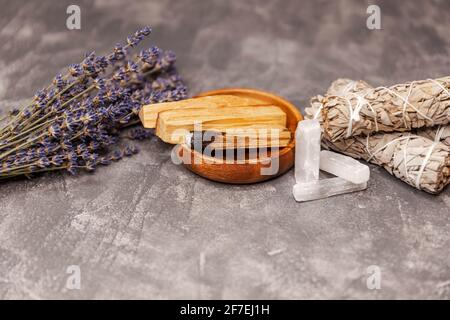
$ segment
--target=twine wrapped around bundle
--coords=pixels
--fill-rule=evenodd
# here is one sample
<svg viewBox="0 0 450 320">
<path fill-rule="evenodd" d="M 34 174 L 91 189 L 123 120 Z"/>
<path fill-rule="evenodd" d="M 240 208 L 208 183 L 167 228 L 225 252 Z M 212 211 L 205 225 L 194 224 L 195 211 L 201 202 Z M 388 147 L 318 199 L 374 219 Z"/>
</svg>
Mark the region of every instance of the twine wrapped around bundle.
<svg viewBox="0 0 450 320">
<path fill-rule="evenodd" d="M 444 187 L 450 183 L 450 144 L 446 145 L 449 137 L 450 126 L 437 127 L 419 130 L 415 133 L 408 132 L 379 134 L 363 136 L 354 136 L 332 142 L 325 133 L 322 140 L 323 146 L 359 159 L 363 159 L 367 161 L 384 167 L 388 172 L 407 183 L 416 188 L 431 193 L 439 193 Z M 339 79 L 333 83 L 327 92 L 327 96 L 339 96 L 344 99 L 369 92 L 373 90 L 365 81 L 354 81 L 346 79 Z M 323 123 L 322 103 L 324 97 L 318 96 L 311 99 L 311 107 L 306 109 L 307 118 L 319 118 Z"/>
<path fill-rule="evenodd" d="M 450 76 L 438 79 L 431 79 L 386 87 L 370 88 L 354 95 L 350 89 L 346 95 L 337 95 L 329 94 L 324 97 L 319 96 L 320 111 L 323 121 L 324 133 L 331 142 L 354 136 L 372 134 L 378 132 L 400 132 L 414 129 L 439 125 L 447 125 L 450 121 Z M 364 85 L 364 82 L 359 82 L 359 85 Z"/>
</svg>

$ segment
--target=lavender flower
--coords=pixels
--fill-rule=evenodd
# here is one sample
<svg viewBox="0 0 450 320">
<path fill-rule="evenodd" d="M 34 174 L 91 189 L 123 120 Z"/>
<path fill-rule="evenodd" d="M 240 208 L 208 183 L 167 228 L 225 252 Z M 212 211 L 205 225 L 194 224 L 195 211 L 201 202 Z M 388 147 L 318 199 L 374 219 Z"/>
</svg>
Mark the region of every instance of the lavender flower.
<svg viewBox="0 0 450 320">
<path fill-rule="evenodd" d="M 4 119 L 0 128 L 0 178 L 7 178 L 47 171 L 65 170 L 74 175 L 81 170 L 93 171 L 100 165 L 106 165 L 137 153 L 138 149 L 133 146 L 128 146 L 121 150 L 110 150 L 111 146 L 117 145 L 121 130 L 138 122 L 137 115 L 142 104 L 178 100 L 186 97 L 187 89 L 174 67 L 175 55 L 170 51 L 163 51 L 156 47 L 143 50 L 132 60 L 128 52 L 152 32 L 149 27 L 144 27 L 128 37 L 125 44 L 118 43 L 110 54 L 103 56 L 97 55 L 93 52 L 86 54 L 81 63 L 69 65 L 66 74 L 57 74 L 49 86 L 37 92 L 28 106 L 12 112 Z M 139 128 L 129 130 L 128 139 L 142 140 L 152 136 L 152 132 Z"/>
<path fill-rule="evenodd" d="M 149 138 L 153 136 L 153 133 L 149 130 L 148 130 L 141 128 L 137 128 L 129 131 L 128 135 L 128 139 L 129 138 L 133 140 L 144 140 Z"/>
</svg>

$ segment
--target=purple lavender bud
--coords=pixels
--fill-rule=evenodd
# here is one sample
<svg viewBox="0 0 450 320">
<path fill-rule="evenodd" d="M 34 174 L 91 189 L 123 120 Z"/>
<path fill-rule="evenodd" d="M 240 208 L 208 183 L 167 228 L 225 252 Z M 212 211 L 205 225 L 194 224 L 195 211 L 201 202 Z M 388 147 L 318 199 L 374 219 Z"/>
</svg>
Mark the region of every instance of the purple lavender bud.
<svg viewBox="0 0 450 320">
<path fill-rule="evenodd" d="M 131 146 L 130 149 L 130 151 L 133 153 L 131 154 L 135 154 L 139 153 L 139 148 L 135 146 Z"/>
<path fill-rule="evenodd" d="M 87 161 L 85 167 L 85 169 L 89 172 L 90 172 L 94 171 L 96 167 L 96 163 L 95 162 Z"/>
<path fill-rule="evenodd" d="M 32 113 L 31 112 L 31 111 L 27 109 L 23 111 L 22 110 L 22 115 L 25 119 L 30 117 Z"/>
<path fill-rule="evenodd" d="M 138 72 L 139 67 L 138 66 L 137 64 L 132 61 L 128 61 L 126 69 L 131 72 L 134 73 Z"/>
<path fill-rule="evenodd" d="M 40 101 L 39 101 L 37 105 L 39 108 L 40 109 L 42 110 L 43 108 L 44 110 L 47 105 L 47 101 L 46 100 L 42 100 Z"/>
<path fill-rule="evenodd" d="M 44 156 L 45 157 L 41 157 L 36 163 L 36 165 L 40 168 L 44 168 L 49 167 L 51 163 L 50 162 L 48 158 Z"/>
<path fill-rule="evenodd" d="M 47 94 L 45 89 L 41 89 L 43 90 L 38 90 L 34 97 L 34 100 L 37 101 L 41 101 L 46 99 Z"/>
<path fill-rule="evenodd" d="M 123 46 L 119 43 L 118 42 L 114 48 L 113 54 L 114 56 L 114 61 L 120 61 L 124 59 L 127 53 Z"/>
<path fill-rule="evenodd" d="M 106 86 L 105 88 L 105 80 L 102 78 L 96 78 L 93 80 L 93 84 L 97 89 L 101 90 L 105 90 Z"/>
<path fill-rule="evenodd" d="M 39 158 L 45 157 L 47 153 L 46 152 L 45 148 L 44 147 L 40 147 L 36 149 L 37 154 Z"/>
<path fill-rule="evenodd" d="M 92 101 L 93 105 L 97 106 L 104 105 L 107 99 L 107 92 L 104 90 L 99 90 L 97 93 L 97 94 L 93 99 Z"/>
<path fill-rule="evenodd" d="M 119 120 L 119 123 L 123 125 L 126 124 L 128 124 L 130 122 L 131 118 L 131 117 L 132 116 L 128 115 Z"/>
<path fill-rule="evenodd" d="M 69 151 L 73 150 L 73 145 L 71 141 L 69 140 L 71 139 L 63 139 L 60 144 L 62 150 L 63 149 L 65 151 Z"/>
<path fill-rule="evenodd" d="M 84 110 L 89 110 L 93 109 L 93 99 L 90 97 L 89 97 L 82 101 L 81 105 L 75 107 L 80 108 Z"/>
<path fill-rule="evenodd" d="M 64 159 L 62 155 L 56 155 L 52 157 L 50 162 L 52 162 L 50 163 L 56 166 L 60 166 L 64 163 Z"/>
<path fill-rule="evenodd" d="M 163 51 L 157 47 L 153 47 L 151 48 L 146 50 L 142 50 L 139 55 L 139 59 L 150 67 L 152 67 L 157 64 L 161 56 L 161 52 Z"/>
<path fill-rule="evenodd" d="M 55 101 L 51 104 L 50 111 L 56 113 L 58 113 L 61 109 L 61 105 L 60 100 L 57 100 Z"/>
<path fill-rule="evenodd" d="M 66 85 L 66 83 L 63 79 L 62 75 L 60 74 L 59 74 L 54 78 L 53 82 L 53 86 L 54 84 L 58 90 L 62 90 Z"/>
<path fill-rule="evenodd" d="M 95 77 L 97 74 L 98 73 L 95 62 L 95 54 L 96 53 L 92 52 L 88 54 L 87 54 L 84 60 L 82 61 L 81 66 L 83 70 L 85 75 L 92 77 Z"/>
<path fill-rule="evenodd" d="M 57 138 L 59 138 L 61 135 L 61 128 L 60 126 L 55 124 L 56 125 L 52 125 L 48 130 L 48 131 L 52 137 Z"/>
<path fill-rule="evenodd" d="M 134 154 L 132 149 L 128 146 L 123 150 L 123 152 L 124 156 L 129 157 L 133 155 Z"/>
<path fill-rule="evenodd" d="M 144 128 L 138 128 L 130 130 L 129 135 L 128 135 L 130 139 L 137 140 L 142 140 L 147 139 L 153 136 L 153 135 L 152 131 L 143 129 Z"/>
<path fill-rule="evenodd" d="M 152 31 L 152 29 L 148 26 L 144 26 L 143 28 L 136 32 L 139 32 L 141 35 L 146 36 L 150 35 Z"/>
<path fill-rule="evenodd" d="M 66 154 L 65 155 L 65 159 L 70 163 L 77 163 L 78 157 L 78 156 L 74 151 L 70 151 Z"/>
<path fill-rule="evenodd" d="M 88 146 L 88 149 L 91 151 L 96 151 L 100 148 L 100 144 L 96 141 L 91 141 Z"/>
<path fill-rule="evenodd" d="M 112 161 L 111 160 L 109 157 L 100 157 L 99 159 L 98 157 L 97 164 L 104 165 L 110 165 Z"/>
<path fill-rule="evenodd" d="M 178 83 L 182 82 L 182 78 L 181 77 L 176 71 L 175 69 L 175 73 L 174 71 L 174 67 L 172 70 L 173 74 L 172 72 L 169 77 L 169 81 L 173 83 Z"/>
<path fill-rule="evenodd" d="M 171 67 L 176 61 L 176 56 L 174 52 L 170 50 L 164 52 L 163 56 L 161 60 L 161 66 L 162 68 L 167 69 Z"/>
<path fill-rule="evenodd" d="M 99 155 L 96 153 L 92 153 L 90 156 L 89 161 L 96 163 L 98 161 Z"/>
<path fill-rule="evenodd" d="M 139 103 L 141 100 L 142 102 L 143 96 L 144 98 L 143 90 L 138 90 L 134 91 L 131 97 L 132 100 Z"/>
<path fill-rule="evenodd" d="M 69 74 L 73 77 L 78 77 L 83 74 L 83 70 L 80 64 L 70 64 L 68 70 Z"/>
<path fill-rule="evenodd" d="M 139 43 L 143 38 L 142 36 L 138 35 L 135 35 L 127 37 L 127 43 L 130 47 L 134 47 L 138 45 Z"/>
<path fill-rule="evenodd" d="M 104 145 L 107 146 L 112 145 L 116 145 L 118 141 L 119 138 L 116 136 L 108 136 L 106 139 L 102 140 Z"/>
<path fill-rule="evenodd" d="M 155 103 L 163 101 L 162 100 L 162 96 L 163 98 L 162 92 L 158 91 L 153 91 L 149 97 L 149 102 L 145 103 L 148 104 Z"/>
<path fill-rule="evenodd" d="M 73 116 L 66 116 L 62 123 L 62 127 L 67 129 L 70 132 L 72 132 L 77 129 L 78 125 L 76 122 L 76 121 Z"/>
<path fill-rule="evenodd" d="M 87 150 L 82 153 L 78 155 L 84 160 L 87 161 L 89 158 L 90 160 L 91 153 Z"/>
<path fill-rule="evenodd" d="M 104 71 L 109 65 L 107 58 L 103 56 L 96 56 L 94 62 L 96 68 L 98 72 L 103 71 Z"/>
<path fill-rule="evenodd" d="M 77 175 L 78 171 L 78 170 L 75 165 L 69 164 L 68 168 L 67 166 L 67 171 L 72 175 Z"/>
<path fill-rule="evenodd" d="M 125 79 L 126 77 L 126 73 L 124 69 L 122 68 L 120 68 L 120 69 L 116 71 L 113 75 L 113 80 L 120 81 Z"/>
<path fill-rule="evenodd" d="M 76 149 L 77 154 L 81 154 L 86 151 L 87 151 L 87 147 L 86 145 L 82 143 L 83 144 L 79 144 Z"/>
<path fill-rule="evenodd" d="M 29 149 L 27 152 L 28 157 L 33 158 L 35 158 L 37 155 L 36 149 Z"/>
<path fill-rule="evenodd" d="M 176 101 L 184 99 L 187 97 L 187 88 L 185 85 L 181 84 L 182 85 L 177 86 L 174 90 L 170 92 L 170 97 L 171 101 Z"/>
<path fill-rule="evenodd" d="M 9 110 L 9 115 L 12 116 L 17 116 L 20 112 L 21 111 L 17 108 L 13 108 L 10 112 Z"/>
<path fill-rule="evenodd" d="M 123 154 L 120 150 L 116 150 L 116 152 L 115 150 L 111 156 L 111 160 L 114 161 L 118 161 L 122 159 L 123 158 Z"/>
<path fill-rule="evenodd" d="M 90 52 L 85 54 L 85 58 L 82 63 L 83 64 L 89 61 L 94 61 L 94 60 L 96 56 L 94 51 Z"/>
</svg>

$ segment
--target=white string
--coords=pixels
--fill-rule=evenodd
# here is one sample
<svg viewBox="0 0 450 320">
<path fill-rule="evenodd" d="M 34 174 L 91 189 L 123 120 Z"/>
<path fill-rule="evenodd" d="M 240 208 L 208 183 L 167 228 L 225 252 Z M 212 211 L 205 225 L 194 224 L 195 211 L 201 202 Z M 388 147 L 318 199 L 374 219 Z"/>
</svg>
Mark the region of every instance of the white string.
<svg viewBox="0 0 450 320">
<path fill-rule="evenodd" d="M 407 148 L 410 140 L 408 135 L 408 138 L 404 147 L 403 152 L 403 160 L 405 171 L 405 177 L 409 182 L 409 174 L 407 164 Z"/>
<path fill-rule="evenodd" d="M 341 89 L 341 94 L 342 96 L 350 92 L 350 91 L 355 89 L 357 82 L 358 81 L 352 80 L 342 91 Z M 351 132 L 351 130 L 352 124 L 354 111 L 352 107 L 352 104 L 350 100 L 344 97 L 343 97 L 347 102 L 349 106 L 350 112 L 350 117 L 348 129 L 349 127 Z M 357 95 L 358 103 L 355 109 L 355 110 L 358 109 L 358 104 L 359 106 L 360 100 L 358 96 Z M 359 109 L 358 114 L 358 120 L 356 121 L 359 121 L 359 111 L 362 109 Z M 350 130 L 347 130 L 347 134 L 348 136 L 348 131 Z"/>
<path fill-rule="evenodd" d="M 353 109 L 352 104 L 350 99 L 346 98 L 345 99 L 347 100 L 349 109 L 349 122 L 347 127 L 347 131 L 346 138 L 348 138 L 352 135 L 352 131 L 353 121 L 358 122 L 360 121 L 360 112 L 364 104 L 362 100 L 364 100 L 359 96 L 357 96 L 357 103 L 355 107 L 355 109 Z"/>
<path fill-rule="evenodd" d="M 383 146 L 379 148 L 374 152 L 371 154 L 370 152 L 368 153 L 372 155 L 366 160 L 369 161 L 378 153 L 390 145 L 396 142 L 397 142 L 415 137 L 420 137 L 416 135 L 409 135 L 407 136 L 399 137 L 387 143 Z M 366 148 L 368 149 L 368 139 Z"/>
<path fill-rule="evenodd" d="M 436 142 L 440 142 L 445 131 L 445 127 L 439 126 L 439 127 L 436 133 L 434 141 Z"/>
<path fill-rule="evenodd" d="M 352 90 L 354 90 L 357 84 L 357 81 L 353 80 L 352 79 L 342 91 L 341 89 L 341 94 L 344 94 L 351 91 Z"/>
<path fill-rule="evenodd" d="M 357 84 L 357 81 L 353 80 L 351 80 L 349 84 L 346 85 L 346 87 L 344 87 L 344 89 L 339 92 L 339 95 L 343 95 L 352 90 L 354 90 Z M 324 105 L 322 102 L 320 106 L 314 115 L 313 119 L 318 119 L 319 116 L 324 106 Z"/>
<path fill-rule="evenodd" d="M 444 128 L 440 126 L 437 131 L 436 134 L 433 144 L 430 147 L 423 161 L 418 174 L 416 178 L 415 185 L 417 189 L 421 190 L 420 185 L 420 183 L 422 176 L 427 164 L 431 157 L 432 153 L 437 145 L 440 143 L 440 140 L 444 131 Z"/>
<path fill-rule="evenodd" d="M 444 87 L 441 83 L 434 79 L 426 79 L 429 81 L 433 82 L 438 85 L 441 89 L 446 92 L 449 97 L 450 95 L 450 93 L 447 88 Z"/>
<path fill-rule="evenodd" d="M 322 109 L 323 109 L 324 105 L 325 104 L 321 103 L 320 107 L 319 107 L 314 116 L 313 119 L 318 119 L 318 117 Z"/>
<path fill-rule="evenodd" d="M 379 130 L 378 122 L 377 119 L 377 115 L 375 110 L 370 103 L 366 100 L 365 101 L 369 108 L 374 114 L 375 126 L 376 132 L 380 131 Z"/>
<path fill-rule="evenodd" d="M 347 128 L 346 139 L 352 136 L 353 125 L 353 121 L 358 122 L 360 121 L 360 113 L 363 107 L 367 105 L 369 109 L 373 112 L 373 116 L 375 124 L 375 129 L 377 133 L 379 130 L 376 111 L 368 101 L 364 98 L 365 94 L 361 95 L 358 95 L 354 93 L 348 93 L 353 96 L 356 97 L 357 101 L 356 105 L 354 109 L 352 103 L 350 99 L 344 96 L 335 95 L 329 96 L 332 97 L 339 98 L 345 100 L 349 109 L 349 120 Z M 320 109 L 324 107 L 322 105 Z"/>
<path fill-rule="evenodd" d="M 409 100 L 412 90 L 414 82 L 415 81 L 411 82 L 406 99 L 404 99 L 403 107 L 402 112 L 403 119 L 405 127 L 405 128 L 410 129 L 410 128 L 407 123 L 406 118 L 407 103 Z"/>
<path fill-rule="evenodd" d="M 433 152 L 437 145 L 439 145 L 441 139 L 444 132 L 445 127 L 439 127 L 436 134 L 433 144 L 429 148 L 429 149 L 421 165 L 417 176 L 415 182 L 415 187 L 420 190 L 421 190 L 420 186 L 420 182 L 424 171 L 430 159 Z M 392 144 L 403 140 L 407 140 L 407 144 L 405 146 L 403 150 L 404 154 L 404 161 L 406 177 L 409 179 L 409 174 L 407 168 L 407 156 L 406 149 L 410 139 L 413 138 L 420 138 L 420 136 L 414 135 L 410 135 L 402 137 L 399 137 L 387 143 L 381 147 L 376 150 L 375 152 L 371 153 L 369 146 L 369 134 L 366 140 L 366 148 L 370 156 L 367 160 L 368 162 L 378 153 L 387 147 Z"/>
<path fill-rule="evenodd" d="M 368 153 L 370 157 L 367 159 L 367 163 L 368 162 L 372 159 L 374 155 L 371 152 L 369 146 L 369 140 L 370 134 L 367 134 L 366 141 L 366 147 L 367 153 Z"/>
<path fill-rule="evenodd" d="M 362 99 L 364 99 L 364 103 L 368 105 L 369 109 L 373 112 L 374 116 L 376 131 L 377 133 L 379 130 L 377 119 L 377 115 L 375 110 L 372 106 L 367 99 L 364 98 L 365 95 L 357 95 L 358 100 L 361 96 Z M 358 81 L 356 81 L 352 80 L 344 89 L 343 91 L 344 95 L 347 91 L 353 90 L 355 89 L 358 83 Z M 358 121 L 360 120 L 359 113 L 362 108 L 362 105 L 358 112 Z M 349 136 L 347 136 L 348 139 Z M 348 131 L 347 134 L 348 135 Z"/>
<path fill-rule="evenodd" d="M 394 91 L 389 88 L 385 87 L 378 87 L 375 91 L 379 89 L 384 89 L 393 94 L 404 101 L 406 105 L 407 104 L 408 105 L 420 115 L 424 118 L 428 120 L 432 123 L 432 125 L 434 124 L 434 120 L 430 118 L 422 113 L 413 105 L 406 99 Z M 413 81 L 411 84 L 411 88 L 413 83 Z M 406 128 L 408 129 L 407 125 Z M 409 100 L 409 95 L 408 98 Z"/>
</svg>

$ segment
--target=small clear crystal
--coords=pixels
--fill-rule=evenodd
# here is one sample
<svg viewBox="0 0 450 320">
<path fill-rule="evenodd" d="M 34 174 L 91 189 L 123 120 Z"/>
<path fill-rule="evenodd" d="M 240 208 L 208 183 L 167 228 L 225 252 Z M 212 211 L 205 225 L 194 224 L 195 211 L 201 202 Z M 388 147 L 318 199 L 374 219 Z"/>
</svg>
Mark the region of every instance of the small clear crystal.
<svg viewBox="0 0 450 320">
<path fill-rule="evenodd" d="M 293 194 L 296 201 L 301 202 L 316 200 L 325 198 L 346 193 L 354 192 L 364 190 L 367 188 L 367 182 L 359 184 L 355 184 L 344 179 L 339 177 L 330 178 L 319 180 L 314 180 L 307 182 L 297 183 L 293 188 Z"/>
<path fill-rule="evenodd" d="M 341 154 L 325 150 L 320 152 L 320 169 L 327 172 L 351 182 L 356 184 L 360 184 L 368 181 L 370 177 L 370 170 L 368 166 L 363 164 L 352 158 Z"/>
<path fill-rule="evenodd" d="M 318 120 L 303 120 L 298 123 L 296 134 L 295 159 L 295 178 L 297 183 L 307 182 L 319 179 L 320 151 L 321 128 Z"/>
</svg>

